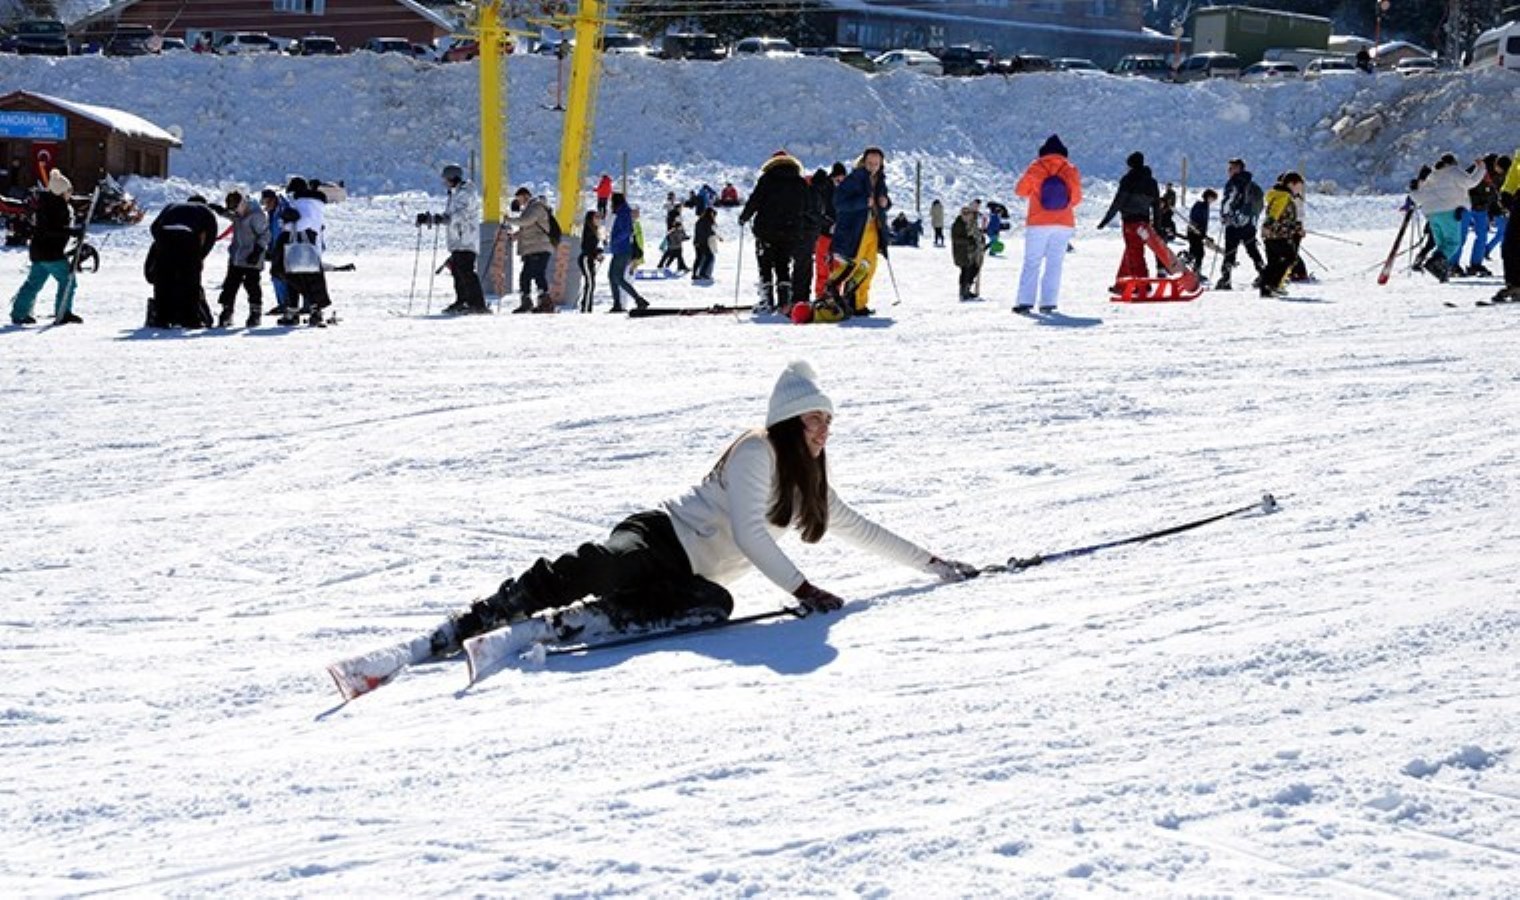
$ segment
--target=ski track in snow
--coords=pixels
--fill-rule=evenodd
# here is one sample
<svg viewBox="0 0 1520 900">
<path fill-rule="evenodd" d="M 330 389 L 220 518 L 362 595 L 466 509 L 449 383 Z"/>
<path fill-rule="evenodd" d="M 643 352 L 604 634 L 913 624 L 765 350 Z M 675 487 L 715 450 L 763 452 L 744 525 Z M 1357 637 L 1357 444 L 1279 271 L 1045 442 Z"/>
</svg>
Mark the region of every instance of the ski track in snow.
<svg viewBox="0 0 1520 900">
<path fill-rule="evenodd" d="M 9 539 L 0 571 L 0 749 L 10 776 L 0 787 L 0 891 L 15 895 L 394 894 L 1066 896 L 1079 893 L 1503 897 L 1520 878 L 1520 781 L 1513 759 L 1520 630 L 1516 536 L 1517 308 L 1471 309 L 1493 282 L 1436 284 L 1401 272 L 1383 289 L 1367 274 L 1393 239 L 1395 197 L 1311 199 L 1310 225 L 1364 245 L 1306 245 L 1334 266 L 1287 303 L 1212 291 L 1195 303 L 1124 307 L 1103 299 L 1120 251 L 1116 233 L 1092 231 L 1100 202 L 1084 206 L 1059 320 L 1010 316 L 1017 261 L 991 260 L 981 304 L 956 304 L 948 251 L 900 248 L 892 257 L 903 303 L 878 279 L 875 321 L 842 327 L 769 325 L 731 316 L 636 322 L 606 315 L 404 319 L 414 246 L 401 198 L 359 198 L 330 210 L 333 257 L 356 256 L 360 272 L 330 276 L 342 324 L 324 331 L 141 332 L 143 228 L 116 230 L 77 302 L 84 326 L 0 332 L 0 389 L 7 398 L 0 517 Z M 551 661 L 541 671 L 502 670 L 465 693 L 463 663 L 423 665 L 370 697 L 339 707 L 324 664 L 421 630 L 537 556 L 601 537 L 612 523 L 701 477 L 739 431 L 760 421 L 777 371 L 798 356 L 813 360 L 836 403 L 832 482 L 865 512 L 940 552 L 983 563 L 1121 537 L 1277 494 L 1283 509 L 1050 566 L 943 587 L 840 546 L 786 544 L 810 577 L 853 601 L 842 613 Z M 652 302 L 703 305 L 733 298 L 736 234 L 727 213 L 716 287 L 646 282 Z M 771 609 L 785 598 L 757 575 L 736 586 L 739 614 Z M 5 284 L 20 283 L 24 253 L 0 253 Z M 1323 208 L 1361 223 L 1354 231 L 1314 217 Z M 665 188 L 656 180 L 635 195 L 652 208 Z"/>
</svg>

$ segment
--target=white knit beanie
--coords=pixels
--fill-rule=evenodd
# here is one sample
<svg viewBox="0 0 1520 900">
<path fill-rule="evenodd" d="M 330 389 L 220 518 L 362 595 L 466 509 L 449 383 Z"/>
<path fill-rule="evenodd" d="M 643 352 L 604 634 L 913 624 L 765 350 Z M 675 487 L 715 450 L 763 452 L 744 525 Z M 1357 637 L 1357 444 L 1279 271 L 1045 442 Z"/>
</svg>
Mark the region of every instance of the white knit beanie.
<svg viewBox="0 0 1520 900">
<path fill-rule="evenodd" d="M 59 196 L 67 196 L 72 190 L 73 186 L 71 182 L 60 170 L 55 168 L 51 170 L 49 174 L 47 187 L 50 192 Z"/>
<path fill-rule="evenodd" d="M 818 386 L 816 373 L 807 362 L 798 360 L 789 364 L 779 377 L 771 395 L 766 423 L 767 427 L 808 412 L 819 411 L 833 412 L 833 404 Z"/>
</svg>

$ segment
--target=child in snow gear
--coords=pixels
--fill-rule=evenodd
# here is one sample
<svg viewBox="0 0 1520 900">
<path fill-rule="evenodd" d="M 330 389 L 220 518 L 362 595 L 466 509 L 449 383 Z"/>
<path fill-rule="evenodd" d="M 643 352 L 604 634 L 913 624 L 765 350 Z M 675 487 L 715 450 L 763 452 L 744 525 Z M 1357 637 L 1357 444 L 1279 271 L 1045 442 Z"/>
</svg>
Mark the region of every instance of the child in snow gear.
<svg viewBox="0 0 1520 900">
<path fill-rule="evenodd" d="M 974 287 L 986 253 L 985 236 L 980 227 L 978 205 L 974 202 L 963 207 L 951 227 L 951 245 L 953 261 L 959 270 L 959 297 L 962 301 L 979 299 Z"/>
<path fill-rule="evenodd" d="M 148 328 L 206 328 L 213 324 L 201 283 L 204 259 L 209 255 L 216 241 L 219 229 L 215 215 L 201 196 L 193 196 L 183 203 L 171 203 L 162 210 L 149 228 L 153 239 L 145 263 L 145 276 L 154 287 L 146 318 Z"/>
<path fill-rule="evenodd" d="M 872 315 L 868 305 L 870 288 L 876 269 L 876 256 L 888 254 L 885 235 L 886 212 L 892 205 L 886 182 L 883 150 L 870 146 L 859 156 L 853 171 L 835 188 L 834 201 L 836 215 L 831 251 L 833 262 L 826 291 L 846 315 Z"/>
<path fill-rule="evenodd" d="M 1287 172 L 1282 175 L 1274 186 L 1265 196 L 1266 216 L 1262 231 L 1266 246 L 1267 265 L 1261 276 L 1259 292 L 1262 298 L 1285 296 L 1283 287 L 1298 256 L 1297 248 L 1305 233 L 1302 215 L 1303 178 L 1297 172 Z"/>
<path fill-rule="evenodd" d="M 1447 153 L 1440 158 L 1430 172 L 1409 194 L 1423 211 L 1429 225 L 1436 249 L 1425 262 L 1424 268 L 1444 284 L 1451 274 L 1451 260 L 1457 258 L 1461 248 L 1461 215 L 1459 211 L 1468 201 L 1469 191 L 1488 175 L 1480 160 L 1464 171 L 1453 154 Z"/>
<path fill-rule="evenodd" d="M 715 263 L 716 245 L 720 239 L 716 232 L 716 210 L 709 206 L 699 214 L 694 232 L 694 244 L 695 256 L 691 277 L 693 282 L 711 282 Z"/>
<path fill-rule="evenodd" d="M 530 188 L 521 185 L 513 196 L 520 209 L 518 215 L 506 217 L 502 224 L 516 227 L 517 252 L 521 265 L 518 281 L 519 304 L 512 313 L 553 313 L 557 307 L 549 295 L 548 269 L 559 235 L 557 223 L 553 219 L 553 213 L 542 198 L 534 195 Z M 536 305 L 532 298 L 532 289 L 536 283 L 538 290 L 538 299 Z"/>
<path fill-rule="evenodd" d="M 1221 205 L 1221 218 L 1225 235 L 1221 274 L 1216 289 L 1231 290 L 1231 273 L 1236 264 L 1236 250 L 1243 246 L 1254 267 L 1259 278 L 1266 265 L 1257 242 L 1257 223 L 1264 207 L 1264 192 L 1254 181 L 1243 160 L 1238 158 L 1229 161 L 1227 169 L 1228 177 Z"/>
<path fill-rule="evenodd" d="M 214 210 L 233 220 L 227 270 L 221 289 L 219 300 L 221 311 L 217 324 L 221 328 L 229 328 L 233 322 L 236 298 L 239 288 L 246 290 L 249 304 L 249 314 L 246 324 L 250 329 L 261 324 L 262 308 L 262 294 L 260 280 L 264 259 L 270 240 L 270 231 L 267 217 L 263 209 L 246 198 L 240 192 L 234 191 L 226 195 L 225 206 Z"/>
<path fill-rule="evenodd" d="M 261 191 L 260 206 L 266 217 L 266 223 L 270 233 L 270 240 L 266 246 L 265 255 L 271 262 L 270 280 L 275 301 L 275 305 L 267 313 L 284 317 L 288 294 L 286 282 L 276 270 L 274 239 L 282 221 L 281 213 L 288 207 L 287 201 L 274 188 L 266 188 Z"/>
<path fill-rule="evenodd" d="M 1192 206 L 1189 212 L 1188 233 L 1187 237 L 1189 262 L 1195 271 L 1202 271 L 1205 248 L 1208 238 L 1211 204 L 1220 196 L 1211 188 L 1205 190 L 1198 201 Z"/>
<path fill-rule="evenodd" d="M 1156 224 L 1156 229 L 1166 243 L 1173 241 L 1177 236 L 1174 218 L 1177 200 L 1177 193 L 1174 185 L 1168 181 L 1163 189 L 1157 211 Z"/>
<path fill-rule="evenodd" d="M 1136 151 L 1127 158 L 1128 170 L 1119 182 L 1114 200 L 1097 227 L 1102 230 L 1117 214 L 1123 224 L 1124 252 L 1116 277 L 1116 287 L 1121 285 L 1123 279 L 1132 278 L 1146 279 L 1150 275 L 1144 252 L 1147 241 L 1140 228 L 1153 229 L 1160 201 L 1159 188 L 1141 152 Z"/>
<path fill-rule="evenodd" d="M 930 222 L 933 233 L 933 246 L 937 248 L 945 246 L 944 227 L 944 206 L 940 199 L 936 198 L 931 204 L 930 213 Z"/>
<path fill-rule="evenodd" d="M 415 656 L 454 654 L 468 638 L 505 625 L 524 629 L 524 642 L 573 638 L 589 609 L 617 626 L 675 619 L 722 620 L 731 614 L 734 599 L 723 585 L 756 568 L 792 597 L 806 613 L 838 610 L 845 601 L 809 581 L 775 542 L 786 531 L 796 529 L 805 543 L 815 543 L 831 532 L 883 558 L 956 582 L 977 574 L 973 566 L 940 557 L 888 531 L 847 505 L 829 486 L 826 446 L 834 408 L 807 362 L 794 362 L 783 371 L 772 393 L 764 428 L 742 434 L 723 454 L 703 482 L 652 510 L 622 520 L 602 543 L 587 543 L 555 559 L 541 558 L 516 577 L 507 579 L 495 594 L 457 613 L 416 647 Z M 567 608 L 589 595 L 597 598 L 572 609 Z M 556 610 L 547 620 L 530 617 Z"/>
<path fill-rule="evenodd" d="M 591 313 L 594 303 L 595 278 L 598 264 L 602 256 L 600 214 L 593 210 L 587 210 L 582 225 L 580 251 L 577 264 L 581 275 L 581 281 L 578 310 L 583 313 Z"/>
<path fill-rule="evenodd" d="M 76 279 L 66 249 L 70 237 L 82 238 L 85 228 L 73 225 L 73 214 L 68 202 L 72 187 L 71 182 L 60 169 L 53 169 L 48 175 L 47 190 L 39 196 L 29 243 L 30 268 L 26 278 L 12 299 L 10 319 L 14 325 L 36 324 L 33 312 L 37 295 L 49 277 L 57 282 L 54 304 L 54 321 L 59 324 L 76 324 L 83 321 L 71 311 Z"/>
<path fill-rule="evenodd" d="M 985 230 L 987 238 L 988 255 L 999 258 L 1006 247 L 999 237 L 1004 229 L 1007 213 L 1004 207 L 1000 204 L 990 201 L 988 205 L 988 216 Z"/>
<path fill-rule="evenodd" d="M 1054 311 L 1058 306 L 1062 271 L 1067 248 L 1075 229 L 1075 209 L 1083 199 L 1079 171 L 1068 159 L 1067 149 L 1058 136 L 1052 133 L 1039 149 L 1037 159 L 1029 165 L 1015 187 L 1015 194 L 1028 200 L 1025 234 L 1025 250 L 1015 311 L 1027 311 L 1038 303 L 1041 311 Z"/>
<path fill-rule="evenodd" d="M 614 192 L 611 197 L 611 208 L 614 219 L 608 243 L 611 256 L 608 275 L 613 301 L 609 312 L 616 313 L 626 312 L 622 302 L 622 295 L 625 291 L 633 300 L 637 308 L 646 308 L 650 305 L 633 287 L 627 278 L 629 267 L 635 251 L 632 210 L 621 193 Z"/>
<path fill-rule="evenodd" d="M 683 247 L 688 238 L 682 218 L 682 206 L 672 203 L 666 209 L 666 234 L 664 240 L 664 251 L 657 268 L 666 269 L 674 262 L 678 274 L 688 273 L 689 269 L 685 261 Z"/>
<path fill-rule="evenodd" d="M 810 200 L 809 187 L 803 178 L 800 162 L 784 150 L 778 150 L 761 166 L 760 175 L 738 218 L 741 229 L 754 220 L 753 233 L 760 280 L 757 309 L 762 312 L 789 308 L 793 299 L 794 282 L 793 265 L 803 238 L 804 220 Z"/>
</svg>

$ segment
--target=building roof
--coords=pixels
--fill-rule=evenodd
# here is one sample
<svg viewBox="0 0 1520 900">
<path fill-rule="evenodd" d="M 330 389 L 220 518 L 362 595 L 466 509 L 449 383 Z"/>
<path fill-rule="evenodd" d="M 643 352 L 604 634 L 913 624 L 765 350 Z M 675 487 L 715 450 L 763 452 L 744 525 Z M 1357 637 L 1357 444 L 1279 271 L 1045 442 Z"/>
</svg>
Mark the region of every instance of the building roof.
<svg viewBox="0 0 1520 900">
<path fill-rule="evenodd" d="M 175 147 L 182 147 L 182 141 L 169 132 L 136 115 L 113 108 L 80 103 L 30 91 L 15 91 L 0 99 L 21 95 L 36 99 L 78 116 L 92 120 L 126 135 L 162 142 Z"/>
<path fill-rule="evenodd" d="M 124 11 L 137 4 L 141 0 L 117 0 L 96 11 L 78 18 L 68 23 L 70 30 L 118 17 Z M 390 0 L 426 20 L 438 28 L 450 32 L 456 30 L 455 24 L 437 12 L 413 0 Z"/>
</svg>

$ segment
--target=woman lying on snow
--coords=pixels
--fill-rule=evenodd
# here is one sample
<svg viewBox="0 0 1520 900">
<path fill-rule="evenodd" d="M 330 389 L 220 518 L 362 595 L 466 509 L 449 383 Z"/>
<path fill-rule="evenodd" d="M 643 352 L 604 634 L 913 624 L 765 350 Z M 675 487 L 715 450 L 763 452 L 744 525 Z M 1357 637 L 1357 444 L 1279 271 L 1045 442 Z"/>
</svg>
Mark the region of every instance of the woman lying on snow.
<svg viewBox="0 0 1520 900">
<path fill-rule="evenodd" d="M 749 431 L 732 444 L 702 482 L 655 510 L 638 513 L 619 523 L 603 543 L 588 543 L 552 561 L 542 557 L 517 578 L 506 580 L 495 594 L 454 615 L 430 636 L 432 655 L 456 654 L 466 639 L 591 596 L 614 626 L 675 620 L 728 618 L 734 599 L 719 582 L 731 581 L 754 567 L 797 599 L 805 613 L 837 610 L 844 601 L 809 582 L 775 542 L 787 528 L 797 528 L 804 542 L 815 543 L 830 531 L 877 555 L 957 582 L 978 572 L 972 565 L 940 558 L 867 519 L 841 500 L 829 486 L 825 449 L 832 419 L 832 402 L 819 389 L 813 369 L 805 362 L 793 362 L 783 371 L 771 395 L 765 428 Z"/>
</svg>

